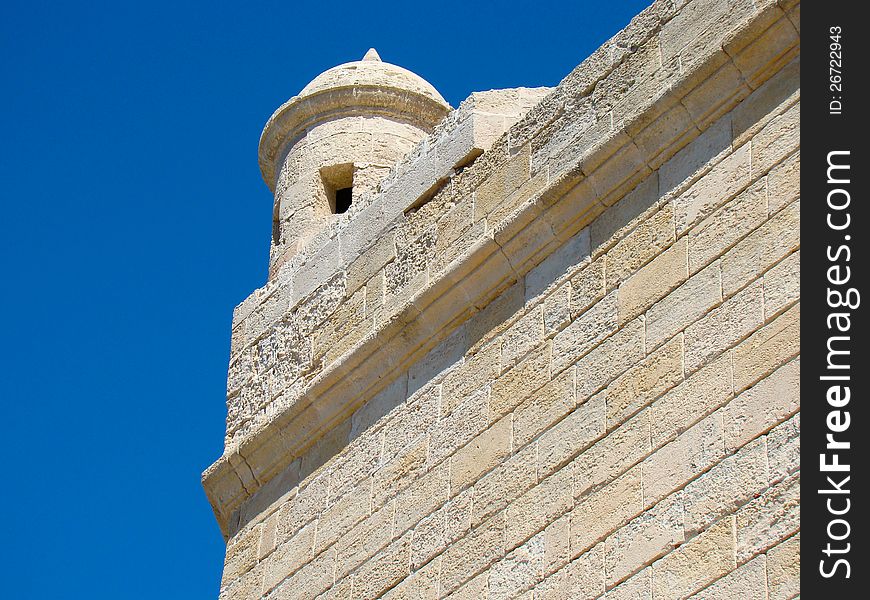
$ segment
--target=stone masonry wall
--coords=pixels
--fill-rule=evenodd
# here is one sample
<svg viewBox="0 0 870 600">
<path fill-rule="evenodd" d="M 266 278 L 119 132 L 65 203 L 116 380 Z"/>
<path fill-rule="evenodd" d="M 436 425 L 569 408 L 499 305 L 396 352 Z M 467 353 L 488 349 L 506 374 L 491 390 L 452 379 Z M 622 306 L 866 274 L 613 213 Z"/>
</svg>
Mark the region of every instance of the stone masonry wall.
<svg viewBox="0 0 870 600">
<path fill-rule="evenodd" d="M 800 151 L 799 2 L 694 0 L 655 3 L 576 70 L 476 162 L 372 248 L 388 244 L 390 257 L 362 276 L 342 271 L 327 337 L 288 347 L 336 359 L 364 336 L 344 339 L 353 326 L 437 280 L 448 264 L 493 239 L 511 265 L 509 278 L 452 321 L 419 357 L 380 366 L 380 385 L 360 384 L 361 405 L 338 417 L 275 476 L 258 477 L 256 452 L 226 461 L 249 465 L 251 474 L 230 524 L 221 599 L 398 598 L 546 599 L 791 598 L 799 596 Z M 523 225 L 509 243 L 499 236 L 530 201 L 542 217 Z M 554 240 L 541 246 L 540 221 Z M 473 270 L 484 280 L 486 262 Z"/>
</svg>

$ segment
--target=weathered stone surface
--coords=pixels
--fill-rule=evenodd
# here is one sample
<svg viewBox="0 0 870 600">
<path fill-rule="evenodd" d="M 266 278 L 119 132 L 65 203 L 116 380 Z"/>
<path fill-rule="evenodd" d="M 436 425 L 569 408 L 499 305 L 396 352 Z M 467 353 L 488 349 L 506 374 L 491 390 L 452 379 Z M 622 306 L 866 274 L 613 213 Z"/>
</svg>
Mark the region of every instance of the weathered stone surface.
<svg viewBox="0 0 870 600">
<path fill-rule="evenodd" d="M 518 448 L 524 446 L 540 433 L 549 427 L 574 408 L 575 369 L 570 367 L 554 378 L 516 408 L 513 419 L 513 445 Z"/>
<path fill-rule="evenodd" d="M 606 391 L 607 415 L 607 426 L 610 430 L 683 379 L 683 337 L 680 334 L 649 355 L 610 384 Z"/>
<path fill-rule="evenodd" d="M 739 340 L 747 336 L 764 322 L 763 291 L 762 282 L 756 282 L 725 301 L 719 306 L 693 324 L 688 326 L 685 331 L 686 363 L 686 372 L 693 372 L 719 353 L 733 345 Z"/>
<path fill-rule="evenodd" d="M 699 600 L 712 600 L 722 598 L 739 598 L 749 600 L 768 600 L 765 564 L 765 556 L 760 556 L 734 570 L 700 592 L 690 597 Z"/>
<path fill-rule="evenodd" d="M 736 513 L 736 555 L 738 563 L 745 562 L 755 555 L 775 545 L 780 541 L 789 537 L 800 528 L 800 474 L 797 473 L 769 490 Z"/>
<path fill-rule="evenodd" d="M 688 535 L 698 534 L 720 517 L 730 513 L 749 501 L 766 487 L 768 483 L 767 453 L 764 439 L 758 439 L 748 444 L 735 454 L 727 458 L 687 485 L 684 489 L 685 530 Z"/>
<path fill-rule="evenodd" d="M 579 498 L 593 488 L 614 478 L 649 452 L 649 411 L 644 411 L 633 418 L 578 456 L 573 463 L 574 475 L 574 498 Z"/>
<path fill-rule="evenodd" d="M 767 217 L 767 197 L 766 180 L 762 179 L 750 187 L 689 231 L 689 272 L 694 273 L 722 254 L 728 248 L 765 221 Z"/>
<path fill-rule="evenodd" d="M 652 447 L 656 448 L 671 440 L 728 401 L 732 394 L 731 355 L 723 354 L 688 377 L 685 381 L 663 396 L 651 405 L 651 429 L 650 434 Z"/>
<path fill-rule="evenodd" d="M 727 156 L 700 179 L 675 199 L 675 218 L 677 235 L 681 235 L 695 224 L 713 212 L 722 204 L 744 188 L 750 181 L 750 144 L 744 144 Z"/>
<path fill-rule="evenodd" d="M 800 242 L 800 201 L 798 200 L 776 214 L 766 223 L 744 239 L 721 258 L 723 286 L 725 292 L 728 296 L 762 273 L 798 247 Z"/>
<path fill-rule="evenodd" d="M 767 272 L 764 281 L 764 293 L 765 319 L 769 320 L 800 298 L 800 250 L 787 257 Z"/>
<path fill-rule="evenodd" d="M 682 494 L 678 492 L 661 502 L 626 525 L 615 531 L 605 542 L 605 572 L 608 587 L 612 587 L 642 567 L 684 542 L 683 521 L 683 501 Z"/>
<path fill-rule="evenodd" d="M 493 561 L 502 554 L 504 545 L 504 516 L 500 513 L 493 518 L 472 531 L 465 537 L 448 548 L 442 556 L 441 587 L 441 593 L 450 592 L 469 579 L 475 572 Z"/>
<path fill-rule="evenodd" d="M 505 532 L 506 548 L 516 547 L 555 519 L 569 510 L 573 503 L 571 469 L 566 467 L 545 478 L 521 496 L 510 503 L 505 511 Z"/>
<path fill-rule="evenodd" d="M 771 483 L 775 483 L 798 471 L 800 467 L 800 412 L 793 417 L 773 429 L 767 437 L 768 464 Z"/>
<path fill-rule="evenodd" d="M 603 395 L 598 395 L 581 404 L 572 412 L 539 437 L 537 463 L 542 476 L 552 472 L 570 458 L 589 446 L 592 442 L 604 432 L 605 412 L 605 403 Z"/>
<path fill-rule="evenodd" d="M 724 421 L 726 446 L 730 449 L 738 448 L 761 433 L 783 421 L 798 410 L 800 399 L 799 393 L 800 359 L 798 358 L 779 368 L 768 377 L 742 393 L 725 407 L 722 412 Z"/>
<path fill-rule="evenodd" d="M 692 427 L 652 455 L 641 464 L 644 482 L 644 502 L 649 506 L 679 488 L 722 458 L 725 452 L 722 416 L 715 413 Z"/>
<path fill-rule="evenodd" d="M 734 556 L 734 517 L 726 517 L 673 552 L 662 558 L 653 565 L 653 598 L 660 598 L 684 597 L 724 575 L 736 567 Z"/>
<path fill-rule="evenodd" d="M 607 290 L 612 289 L 643 265 L 656 256 L 674 241 L 674 208 L 672 203 L 666 203 L 660 210 L 638 225 L 638 227 L 619 242 L 607 253 Z"/>
<path fill-rule="evenodd" d="M 575 361 L 605 337 L 616 329 L 618 320 L 617 311 L 617 293 L 611 293 L 591 307 L 553 338 L 553 372 L 558 373 Z"/>
<path fill-rule="evenodd" d="M 721 301 L 722 295 L 719 267 L 718 263 L 714 263 L 693 276 L 670 294 L 654 305 L 646 313 L 646 344 L 649 349 L 656 347 L 691 323 Z"/>
<path fill-rule="evenodd" d="M 490 420 L 495 420 L 511 411 L 520 403 L 549 381 L 550 377 L 551 350 L 549 342 L 536 349 L 514 367 L 501 375 L 491 386 L 490 395 Z"/>
<path fill-rule="evenodd" d="M 682 237 L 674 245 L 659 255 L 649 263 L 622 283 L 618 289 L 619 309 L 619 323 L 624 323 L 638 316 L 660 299 L 684 282 L 688 277 L 688 250 L 687 237 Z"/>
<path fill-rule="evenodd" d="M 497 465 L 510 453 L 511 443 L 511 423 L 510 418 L 503 418 L 464 446 L 451 457 L 450 470 L 451 475 L 450 486 L 452 494 L 457 493 L 466 487 L 474 483 L 483 474 Z"/>
<path fill-rule="evenodd" d="M 797 597 L 800 592 L 800 533 L 799 533 L 767 551 L 767 565 L 768 599 L 773 600 L 786 600 Z"/>
<path fill-rule="evenodd" d="M 585 552 L 595 544 L 604 539 L 608 533 L 618 529 L 643 510 L 643 498 L 640 469 L 634 468 L 600 489 L 577 501 L 577 506 L 570 512 L 571 526 L 571 556 L 578 556 Z"/>
<path fill-rule="evenodd" d="M 602 547 L 599 545 L 571 562 L 566 566 L 540 583 L 535 589 L 536 597 L 542 600 L 558 600 L 596 597 L 604 592 L 605 585 L 604 576 Z"/>
<path fill-rule="evenodd" d="M 733 353 L 734 365 L 734 388 L 736 392 L 742 391 L 762 377 L 768 374 L 782 364 L 799 353 L 800 347 L 799 323 L 800 319 L 800 305 L 798 304 L 758 330 L 735 348 Z"/>
</svg>

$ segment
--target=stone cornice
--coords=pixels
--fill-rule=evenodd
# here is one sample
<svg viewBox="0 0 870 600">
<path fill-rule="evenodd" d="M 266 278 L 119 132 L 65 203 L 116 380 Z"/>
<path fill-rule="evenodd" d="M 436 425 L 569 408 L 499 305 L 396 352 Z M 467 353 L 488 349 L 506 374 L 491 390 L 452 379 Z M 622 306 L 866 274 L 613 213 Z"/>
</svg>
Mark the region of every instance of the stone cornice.
<svg viewBox="0 0 870 600">
<path fill-rule="evenodd" d="M 268 120 L 260 137 L 258 156 L 261 173 L 270 190 L 274 192 L 279 162 L 286 153 L 286 148 L 304 135 L 306 131 L 319 123 L 341 117 L 360 115 L 370 116 L 377 115 L 404 121 L 429 131 L 447 115 L 450 107 L 434 99 L 405 89 L 363 84 L 324 89 L 305 96 L 295 96 L 282 105 Z"/>
<path fill-rule="evenodd" d="M 497 222 L 488 235 L 479 240 L 414 296 L 391 318 L 313 380 L 299 398 L 236 446 L 228 447 L 224 455 L 203 474 L 203 483 L 225 536 L 229 530 L 230 515 L 319 438 L 417 360 L 513 281 L 517 280 L 655 169 L 746 95 L 746 90 L 757 87 L 798 51 L 799 40 L 778 2 L 762 2 L 763 6 L 746 19 L 708 39 L 681 71 L 675 70 L 648 95 L 627 108 L 616 127 L 592 131 L 586 145 L 561 151 L 550 166 L 546 186 Z M 509 131 L 510 146 L 521 150 L 537 133 L 528 124 L 537 115 L 530 115 Z M 574 76 L 602 82 L 614 69 L 596 76 L 594 72 L 569 76 L 559 87 L 571 85 Z M 740 76 L 718 78 L 715 89 L 709 89 L 709 80 L 727 66 Z M 691 120 L 673 120 L 669 115 L 676 108 L 691 115 Z M 648 35 L 656 35 L 667 19 L 661 20 Z"/>
</svg>

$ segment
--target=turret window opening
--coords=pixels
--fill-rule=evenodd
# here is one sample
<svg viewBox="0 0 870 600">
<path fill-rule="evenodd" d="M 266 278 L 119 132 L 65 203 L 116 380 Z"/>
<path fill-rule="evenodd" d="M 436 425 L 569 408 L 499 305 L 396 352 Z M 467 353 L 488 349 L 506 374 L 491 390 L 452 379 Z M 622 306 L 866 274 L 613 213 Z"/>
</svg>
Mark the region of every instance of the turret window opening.
<svg viewBox="0 0 870 600">
<path fill-rule="evenodd" d="M 349 209 L 352 203 L 353 195 L 353 163 L 345 163 L 322 168 L 320 173 L 330 210 L 333 214 L 343 214 Z"/>
</svg>

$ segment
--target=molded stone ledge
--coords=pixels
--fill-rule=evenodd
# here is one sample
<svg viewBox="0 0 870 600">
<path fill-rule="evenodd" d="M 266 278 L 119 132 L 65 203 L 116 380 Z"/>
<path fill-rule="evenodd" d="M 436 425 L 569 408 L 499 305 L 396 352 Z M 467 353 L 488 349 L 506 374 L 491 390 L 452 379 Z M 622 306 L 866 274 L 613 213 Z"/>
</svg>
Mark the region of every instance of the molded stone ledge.
<svg viewBox="0 0 870 600">
<path fill-rule="evenodd" d="M 613 130 L 608 137 L 591 144 L 565 162 L 560 174 L 539 192 L 510 211 L 487 237 L 478 240 L 408 301 L 391 319 L 318 375 L 297 398 L 289 400 L 272 419 L 251 432 L 242 442 L 227 447 L 224 455 L 203 474 L 203 483 L 223 532 L 227 535 L 228 525 L 243 503 L 306 451 L 308 447 L 427 352 L 476 311 L 484 308 L 508 283 L 515 281 L 603 210 L 602 199 L 612 199 L 678 149 L 674 141 L 692 139 L 685 131 L 693 129 L 700 134 L 695 124 L 686 122 L 683 128 L 672 128 L 662 141 L 665 151 L 639 145 L 626 129 Z M 695 60 L 692 71 L 684 72 L 669 84 L 667 92 L 650 98 L 646 106 L 638 106 L 629 122 L 645 124 L 628 128 L 637 135 L 668 113 L 660 104 L 675 105 L 694 93 L 712 67 L 730 59 L 720 43 L 705 49 L 705 58 Z M 770 18 L 770 11 L 780 11 L 775 24 L 786 18 L 779 8 L 769 5 L 748 14 L 732 30 L 749 37 L 762 35 L 766 32 L 746 25 L 753 20 Z M 760 62 L 787 55 L 796 43 L 790 36 L 776 36 L 782 47 L 775 52 L 756 56 Z M 733 107 L 742 97 L 723 87 L 718 94 L 705 95 L 706 102 L 721 104 L 721 97 L 731 98 Z M 727 39 L 732 46 L 739 42 L 748 47 L 750 40 L 737 40 L 732 36 Z M 658 114 L 645 123 L 645 114 Z"/>
</svg>

